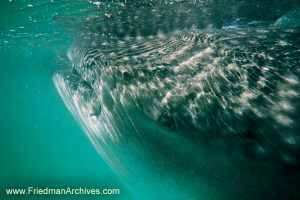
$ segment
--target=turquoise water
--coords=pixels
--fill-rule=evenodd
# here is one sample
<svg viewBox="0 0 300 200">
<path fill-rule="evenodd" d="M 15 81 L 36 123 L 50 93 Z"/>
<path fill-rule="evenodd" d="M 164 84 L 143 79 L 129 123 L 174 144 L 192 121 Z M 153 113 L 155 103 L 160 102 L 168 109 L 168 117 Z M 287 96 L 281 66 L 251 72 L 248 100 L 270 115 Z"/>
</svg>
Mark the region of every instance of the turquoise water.
<svg viewBox="0 0 300 200">
<path fill-rule="evenodd" d="M 53 73 L 58 69 L 64 68 L 66 63 L 59 59 L 59 55 L 65 55 L 69 40 L 66 34 L 61 33 L 54 38 L 51 19 L 44 19 L 36 14 L 37 21 L 35 25 L 28 19 L 34 13 L 26 8 L 28 4 L 36 5 L 40 1 L 30 2 L 20 1 L 16 2 L 0 1 L 0 59 L 1 63 L 0 72 L 1 83 L 0 88 L 0 132 L 1 136 L 0 143 L 0 199 L 33 199 L 33 196 L 24 197 L 20 196 L 9 197 L 4 194 L 5 188 L 50 187 L 54 188 L 73 187 L 102 188 L 120 188 L 121 195 L 106 197 L 95 197 L 91 199 L 132 199 L 127 190 L 117 177 L 101 158 L 71 115 L 67 110 L 56 90 L 52 80 Z M 70 199 L 76 197 L 52 197 L 48 197 L 52 199 Z M 55 10 L 49 13 L 42 13 L 50 17 Z M 45 197 L 34 197 L 38 199 L 45 199 Z M 77 199 L 84 199 L 88 197 L 77 197 Z M 57 25 L 56 30 L 61 28 Z M 25 6 L 25 10 L 20 9 Z"/>
<path fill-rule="evenodd" d="M 32 0 L 0 0 L 0 166 L 0 199 L 73 199 L 210 200 L 299 199 L 300 155 L 299 119 L 300 81 L 299 59 L 300 55 L 300 2 L 295 0 L 272 1 L 200 0 L 109 1 L 63 0 L 44 1 Z M 10 196 L 5 195 L 5 188 L 24 188 L 28 187 L 51 188 L 78 187 L 97 188 L 119 188 L 122 194 L 115 196 Z"/>
</svg>

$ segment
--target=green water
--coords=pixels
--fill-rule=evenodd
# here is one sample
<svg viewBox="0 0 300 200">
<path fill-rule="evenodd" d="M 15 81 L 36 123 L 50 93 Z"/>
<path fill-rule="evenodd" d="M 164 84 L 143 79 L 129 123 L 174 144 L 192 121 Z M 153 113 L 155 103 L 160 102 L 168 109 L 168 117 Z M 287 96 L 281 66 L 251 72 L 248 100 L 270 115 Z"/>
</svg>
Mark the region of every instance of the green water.
<svg viewBox="0 0 300 200">
<path fill-rule="evenodd" d="M 50 16 L 54 13 L 43 13 L 40 18 L 35 15 L 38 22 L 34 24 L 29 18 L 33 11 L 20 9 L 28 4 L 23 1 L 14 2 L 0 1 L 0 59 L 1 63 L 0 72 L 0 132 L 1 136 L 0 143 L 0 199 L 45 199 L 45 196 L 5 196 L 5 188 L 50 187 L 54 188 L 75 187 L 100 188 L 120 188 L 121 195 L 103 196 L 92 196 L 91 199 L 132 199 L 125 187 L 98 154 L 69 112 L 63 103 L 54 86 L 52 79 L 53 72 L 58 69 L 66 67 L 57 55 L 64 55 L 69 41 L 68 37 L 61 31 L 59 36 L 54 38 L 52 33 L 60 29 L 59 24 L 53 29 Z M 89 196 L 46 196 L 52 199 L 85 199 Z M 41 17 L 48 15 L 49 19 Z"/>
</svg>

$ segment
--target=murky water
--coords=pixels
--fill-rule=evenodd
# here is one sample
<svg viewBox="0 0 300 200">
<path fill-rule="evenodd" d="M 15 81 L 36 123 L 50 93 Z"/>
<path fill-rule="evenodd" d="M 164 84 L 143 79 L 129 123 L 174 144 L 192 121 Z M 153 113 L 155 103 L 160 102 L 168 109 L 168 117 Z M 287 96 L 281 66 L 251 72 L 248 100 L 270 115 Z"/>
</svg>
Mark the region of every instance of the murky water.
<svg viewBox="0 0 300 200">
<path fill-rule="evenodd" d="M 55 188 L 76 187 L 99 188 L 120 188 L 122 193 L 116 197 L 119 199 L 132 199 L 124 185 L 100 157 L 76 122 L 69 113 L 60 98 L 56 90 L 52 79 L 54 72 L 68 67 L 66 56 L 72 34 L 67 32 L 61 24 L 54 22 L 53 17 L 56 12 L 64 12 L 63 2 L 45 3 L 41 1 L 0 1 L 0 59 L 1 63 L 0 72 L 1 83 L 0 88 L 0 132 L 1 136 L 0 143 L 0 199 L 79 199 L 115 199 L 115 195 L 111 197 L 65 196 L 4 196 L 5 188 L 50 187 Z M 34 5 L 34 7 L 27 6 Z"/>
</svg>

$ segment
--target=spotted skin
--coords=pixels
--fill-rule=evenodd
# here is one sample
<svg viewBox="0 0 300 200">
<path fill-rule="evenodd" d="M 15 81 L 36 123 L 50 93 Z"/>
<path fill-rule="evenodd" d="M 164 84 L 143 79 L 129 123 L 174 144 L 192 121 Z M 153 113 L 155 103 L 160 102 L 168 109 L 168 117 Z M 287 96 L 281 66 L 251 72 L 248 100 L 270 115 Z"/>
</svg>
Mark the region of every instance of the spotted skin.
<svg viewBox="0 0 300 200">
<path fill-rule="evenodd" d="M 147 190 L 155 190 L 152 182 L 160 182 L 163 188 L 171 187 L 172 194 L 142 193 L 143 198 L 149 194 L 149 199 L 271 199 L 299 198 L 295 183 L 299 176 L 299 123 L 300 45 L 298 29 L 289 29 L 269 25 L 265 27 L 245 27 L 229 29 L 217 29 L 213 28 L 201 29 L 191 26 L 180 29 L 161 31 L 149 34 L 126 34 L 120 35 L 110 30 L 108 35 L 96 30 L 85 31 L 74 42 L 67 53 L 72 65 L 72 70 L 58 73 L 54 76 L 54 81 L 59 92 L 69 109 L 80 123 L 88 136 L 100 153 L 129 185 L 139 191 L 143 191 L 142 186 L 136 183 L 145 182 Z M 188 189 L 186 183 L 191 185 Z"/>
</svg>

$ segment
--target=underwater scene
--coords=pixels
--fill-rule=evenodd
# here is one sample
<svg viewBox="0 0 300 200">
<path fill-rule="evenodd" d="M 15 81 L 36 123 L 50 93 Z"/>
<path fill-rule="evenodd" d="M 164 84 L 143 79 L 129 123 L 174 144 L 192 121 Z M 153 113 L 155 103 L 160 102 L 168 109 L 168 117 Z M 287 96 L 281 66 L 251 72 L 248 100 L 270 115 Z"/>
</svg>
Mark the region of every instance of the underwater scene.
<svg viewBox="0 0 300 200">
<path fill-rule="evenodd" d="M 300 200 L 300 0 L 87 0 L 0 0 L 0 170 L 0 199 L 58 199 L 166 200 Z"/>
</svg>

